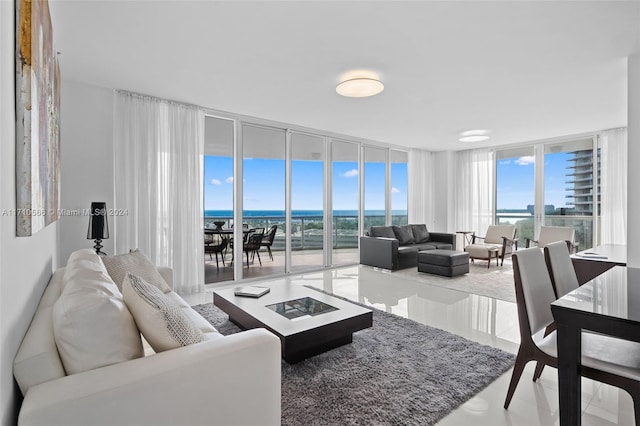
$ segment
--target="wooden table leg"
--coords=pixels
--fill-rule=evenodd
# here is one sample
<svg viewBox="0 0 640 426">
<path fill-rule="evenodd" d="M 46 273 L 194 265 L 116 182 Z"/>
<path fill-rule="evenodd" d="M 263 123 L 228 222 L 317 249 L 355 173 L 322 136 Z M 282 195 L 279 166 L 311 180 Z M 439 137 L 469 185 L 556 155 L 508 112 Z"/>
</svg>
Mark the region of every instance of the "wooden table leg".
<svg viewBox="0 0 640 426">
<path fill-rule="evenodd" d="M 560 417 L 560 426 L 579 426 L 581 423 L 581 376 L 580 372 L 581 344 L 581 331 L 580 327 L 556 323 L 558 324 L 557 333 L 559 397 Z"/>
</svg>

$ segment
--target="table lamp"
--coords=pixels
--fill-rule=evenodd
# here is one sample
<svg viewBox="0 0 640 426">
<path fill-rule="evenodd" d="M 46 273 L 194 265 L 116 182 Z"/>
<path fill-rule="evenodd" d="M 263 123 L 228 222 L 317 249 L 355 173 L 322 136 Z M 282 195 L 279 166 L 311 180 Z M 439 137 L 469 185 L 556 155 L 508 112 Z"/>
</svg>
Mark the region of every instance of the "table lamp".
<svg viewBox="0 0 640 426">
<path fill-rule="evenodd" d="M 87 239 L 93 239 L 95 243 L 94 248 L 97 255 L 105 255 L 107 254 L 101 251 L 102 246 L 101 243 L 103 239 L 108 239 L 109 235 L 106 204 L 105 202 L 92 202 L 91 205 L 89 225 L 87 235 Z"/>
</svg>

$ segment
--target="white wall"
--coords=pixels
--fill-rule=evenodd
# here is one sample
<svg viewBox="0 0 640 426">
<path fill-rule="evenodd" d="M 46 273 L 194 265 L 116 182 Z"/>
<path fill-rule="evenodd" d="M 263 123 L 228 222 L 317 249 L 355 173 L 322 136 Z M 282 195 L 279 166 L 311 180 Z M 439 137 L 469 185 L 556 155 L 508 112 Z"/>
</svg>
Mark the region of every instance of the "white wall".
<svg viewBox="0 0 640 426">
<path fill-rule="evenodd" d="M 0 214 L 0 331 L 1 335 L 0 356 L 0 409 L 2 426 L 15 424 L 17 408 L 21 395 L 13 379 L 12 366 L 14 356 L 34 313 L 41 295 L 54 268 L 58 267 L 57 248 L 58 222 L 50 225 L 31 237 L 15 237 L 16 220 L 14 216 Z M 14 92 L 14 2 L 2 0 L 0 4 L 0 212 L 15 209 L 15 131 Z"/>
<path fill-rule="evenodd" d="M 112 90 L 62 80 L 61 103 L 61 208 L 74 212 L 89 209 L 92 201 L 102 201 L 107 203 L 107 208 L 114 208 L 113 141 L 113 105 L 114 95 Z M 63 215 L 59 221 L 60 237 L 59 253 L 61 262 L 65 264 L 70 254 L 79 248 L 92 248 L 94 244 L 93 240 L 86 240 L 89 218 L 84 216 Z M 114 217 L 108 217 L 110 238 L 102 242 L 104 252 L 110 255 L 114 254 Z"/>
<path fill-rule="evenodd" d="M 628 58 L 628 170 L 627 243 L 627 263 L 629 267 L 640 268 L 640 192 L 637 186 L 640 181 L 640 168 L 636 166 L 640 160 L 640 45 L 633 55 Z"/>
</svg>

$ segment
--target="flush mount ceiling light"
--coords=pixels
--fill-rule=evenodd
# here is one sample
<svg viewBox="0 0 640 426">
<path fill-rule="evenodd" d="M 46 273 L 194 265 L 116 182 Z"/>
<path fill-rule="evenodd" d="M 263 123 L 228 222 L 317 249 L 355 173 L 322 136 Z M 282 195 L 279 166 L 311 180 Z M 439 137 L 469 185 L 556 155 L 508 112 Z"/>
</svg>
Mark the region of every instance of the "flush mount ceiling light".
<svg viewBox="0 0 640 426">
<path fill-rule="evenodd" d="M 490 138 L 488 134 L 489 132 L 488 130 L 479 129 L 475 130 L 471 130 L 465 131 L 460 133 L 459 142 L 480 142 L 488 140 Z"/>
<path fill-rule="evenodd" d="M 347 97 L 355 97 L 357 98 L 375 96 L 384 90 L 384 86 L 375 73 L 368 71 L 356 70 L 344 74 L 336 88 L 336 92 L 341 95 Z"/>
</svg>

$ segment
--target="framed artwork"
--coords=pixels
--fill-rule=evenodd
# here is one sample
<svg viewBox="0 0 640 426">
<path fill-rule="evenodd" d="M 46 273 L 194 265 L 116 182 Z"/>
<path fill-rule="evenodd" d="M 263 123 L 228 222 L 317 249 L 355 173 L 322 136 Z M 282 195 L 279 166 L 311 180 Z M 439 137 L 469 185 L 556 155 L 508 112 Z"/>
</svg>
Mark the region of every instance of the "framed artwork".
<svg viewBox="0 0 640 426">
<path fill-rule="evenodd" d="M 58 219 L 60 171 L 59 157 L 60 89 L 60 74 L 56 52 L 53 47 L 51 19 L 47 0 L 16 0 L 16 164 L 16 236 L 30 236 Z"/>
</svg>

